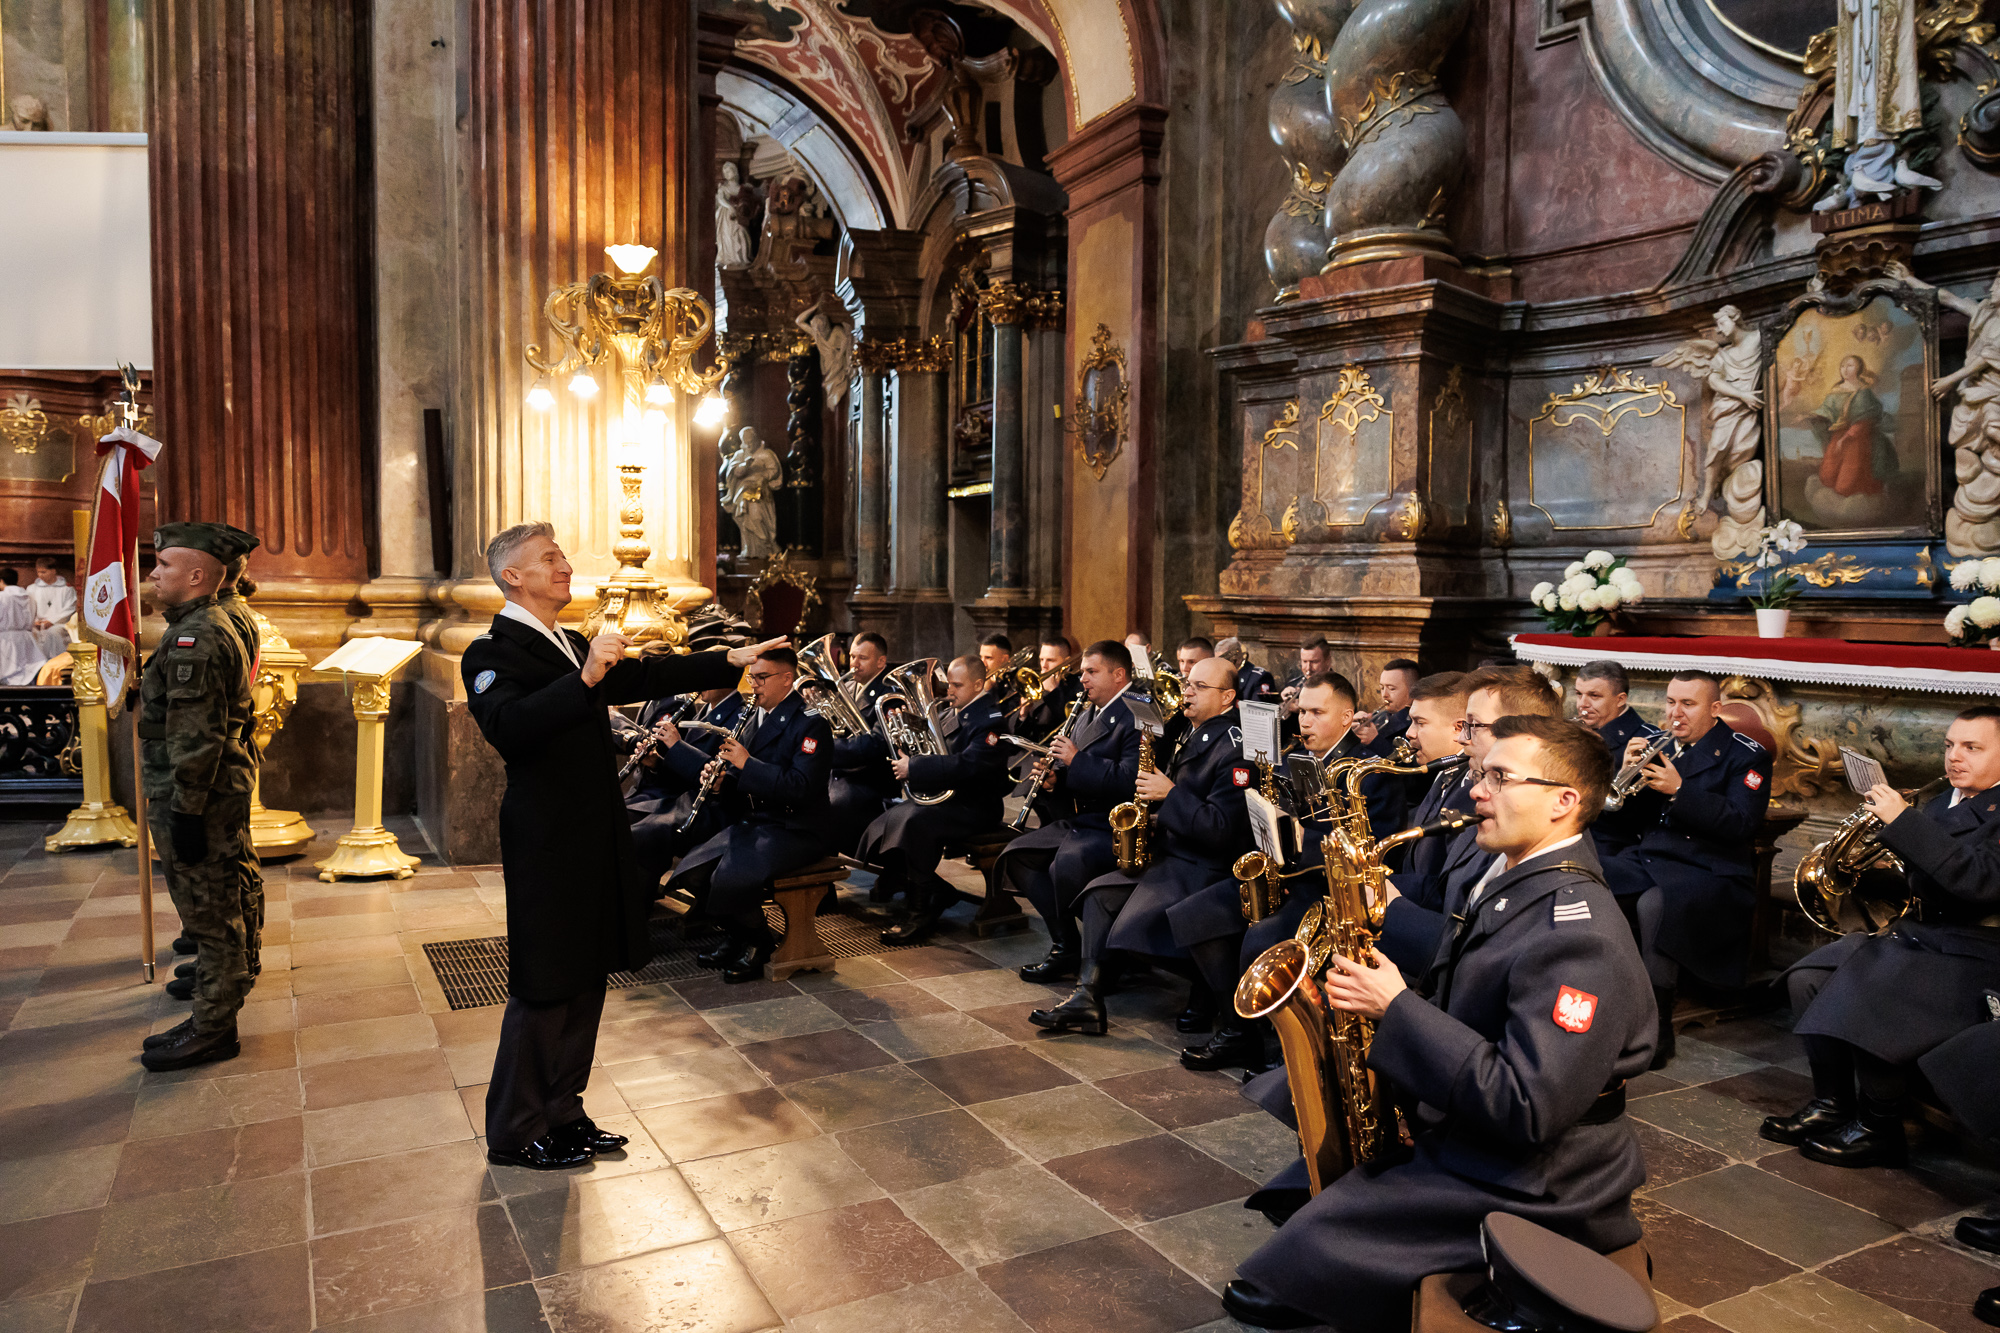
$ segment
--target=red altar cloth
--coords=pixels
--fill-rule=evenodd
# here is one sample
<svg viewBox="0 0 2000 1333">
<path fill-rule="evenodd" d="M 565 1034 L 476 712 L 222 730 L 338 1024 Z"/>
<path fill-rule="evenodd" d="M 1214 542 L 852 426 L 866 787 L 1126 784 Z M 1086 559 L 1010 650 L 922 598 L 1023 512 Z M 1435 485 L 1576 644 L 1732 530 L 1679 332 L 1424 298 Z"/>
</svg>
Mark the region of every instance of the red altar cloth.
<svg viewBox="0 0 2000 1333">
<path fill-rule="evenodd" d="M 1630 670 L 1663 672 L 1695 666 L 1716 672 L 1802 682 L 1867 686 L 1961 695 L 2000 695 L 2000 655 L 1988 649 L 1857 643 L 1825 639 L 1706 636 L 1676 637 L 1624 636 L 1585 638 L 1552 634 L 1513 635 L 1515 654 L 1524 660 L 1574 666 L 1600 659 L 1615 660 Z"/>
</svg>

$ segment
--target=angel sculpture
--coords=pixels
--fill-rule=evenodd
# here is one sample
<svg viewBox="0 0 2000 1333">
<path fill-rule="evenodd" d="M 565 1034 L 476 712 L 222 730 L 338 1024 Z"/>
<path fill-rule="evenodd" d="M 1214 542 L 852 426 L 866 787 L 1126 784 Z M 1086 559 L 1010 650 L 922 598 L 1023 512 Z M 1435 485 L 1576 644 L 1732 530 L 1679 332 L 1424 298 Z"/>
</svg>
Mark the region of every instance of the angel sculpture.
<svg viewBox="0 0 2000 1333">
<path fill-rule="evenodd" d="M 1761 397 L 1757 386 L 1760 372 L 1760 333 L 1745 323 L 1737 307 L 1728 304 L 1714 312 L 1710 337 L 1691 338 L 1651 363 L 1659 367 L 1682 368 L 1702 382 L 1707 392 L 1705 461 L 1698 497 L 1680 514 L 1679 531 L 1692 538 L 1695 522 L 1719 495 L 1725 510 L 1711 536 L 1711 549 L 1718 560 L 1728 559 L 1756 547 L 1758 530 L 1764 526 Z"/>
<path fill-rule="evenodd" d="M 811 338 L 818 350 L 825 399 L 829 408 L 837 409 L 849 390 L 853 358 L 853 337 L 850 327 L 826 311 L 826 301 L 822 297 L 795 317 L 794 324 Z"/>
<path fill-rule="evenodd" d="M 1984 298 L 1977 303 L 1920 281 L 1900 262 L 1888 265 L 1887 276 L 1913 288 L 1936 291 L 1939 304 L 1970 319 L 1963 367 L 1931 382 L 1930 395 L 1939 401 L 1956 392 L 1947 439 L 1953 448 L 1956 485 L 1945 521 L 1946 550 L 1961 557 L 2000 554 L 2000 317 L 2000 274 L 1996 274 Z"/>
</svg>

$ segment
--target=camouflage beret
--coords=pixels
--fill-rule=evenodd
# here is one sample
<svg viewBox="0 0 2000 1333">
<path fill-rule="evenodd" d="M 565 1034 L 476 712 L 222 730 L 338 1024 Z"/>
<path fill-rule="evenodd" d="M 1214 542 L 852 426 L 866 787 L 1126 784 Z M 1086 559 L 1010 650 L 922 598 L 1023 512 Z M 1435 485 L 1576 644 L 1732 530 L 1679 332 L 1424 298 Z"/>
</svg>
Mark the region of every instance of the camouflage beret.
<svg viewBox="0 0 2000 1333">
<path fill-rule="evenodd" d="M 177 522 L 164 525 L 154 531 L 154 546 L 156 550 L 177 547 L 199 550 L 210 555 L 224 564 L 255 549 L 261 543 L 256 536 L 226 523 L 208 522 Z"/>
</svg>

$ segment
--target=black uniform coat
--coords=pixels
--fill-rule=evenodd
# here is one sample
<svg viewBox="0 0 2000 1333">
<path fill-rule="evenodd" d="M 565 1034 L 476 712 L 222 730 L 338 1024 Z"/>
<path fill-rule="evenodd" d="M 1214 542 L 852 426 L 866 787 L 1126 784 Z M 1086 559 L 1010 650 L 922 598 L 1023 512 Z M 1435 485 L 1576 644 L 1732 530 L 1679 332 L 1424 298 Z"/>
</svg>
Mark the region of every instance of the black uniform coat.
<svg viewBox="0 0 2000 1333">
<path fill-rule="evenodd" d="M 1385 910 L 1378 946 L 1408 978 L 1418 977 L 1429 964 L 1449 929 L 1451 912 L 1492 863 L 1493 854 L 1477 847 L 1477 826 L 1469 826 L 1448 838 L 1425 839 L 1444 847 L 1444 855 L 1430 877 L 1406 882 L 1399 876 L 1392 877 L 1400 892 Z"/>
<path fill-rule="evenodd" d="M 1611 895 L 1597 882 L 1594 849 L 1588 839 L 1531 859 L 1492 880 L 1454 938 L 1444 942 L 1428 978 L 1429 994 L 1399 994 L 1377 1027 L 1367 1062 L 1398 1089 L 1417 1142 L 1409 1160 L 1348 1172 L 1311 1200 L 1238 1270 L 1277 1299 L 1345 1329 L 1407 1328 L 1411 1290 L 1425 1274 L 1483 1268 L 1479 1223 L 1492 1210 L 1521 1216 L 1602 1253 L 1633 1244 L 1641 1235 L 1629 1199 L 1646 1177 L 1639 1142 L 1627 1117 L 1580 1125 L 1599 1094 L 1646 1070 L 1654 1047 L 1656 1020 L 1650 984 L 1628 928 Z"/>
<path fill-rule="evenodd" d="M 1278 688 L 1271 672 L 1248 662 L 1238 669 L 1235 682 L 1238 701 L 1273 701 L 1277 698 Z"/>
<path fill-rule="evenodd" d="M 1628 796 L 1620 810 L 1605 809 L 1590 826 L 1601 863 L 1627 851 L 1638 843 L 1646 831 L 1659 823 L 1667 801 L 1665 795 L 1643 785 Z M 1649 739 L 1660 734 L 1661 729 L 1646 721 L 1633 709 L 1628 707 L 1599 730 L 1609 753 L 1614 773 L 1623 768 L 1625 751 L 1630 740 L 1636 737 Z"/>
<path fill-rule="evenodd" d="M 1968 1027 L 1988 1020 L 1983 990 L 2000 987 L 2000 787 L 1951 803 L 1950 791 L 1903 814 L 1881 831 L 1883 844 L 1904 859 L 1920 903 L 1914 919 L 1906 917 L 1881 936 L 1853 933 L 1805 958 L 1799 966 L 1837 968 L 1796 1026 L 1797 1034 L 1839 1038 L 1894 1064 L 1910 1063 Z"/>
<path fill-rule="evenodd" d="M 1058 768 L 1053 794 L 1071 814 L 1016 837 L 1002 854 L 994 873 L 1007 883 L 1006 857 L 1017 851 L 1054 851 L 1049 872 L 1061 902 L 1072 902 L 1091 880 L 1115 867 L 1115 852 L 1108 819 L 1110 809 L 1133 797 L 1139 761 L 1140 732 L 1121 696 L 1107 705 L 1088 723 L 1080 722 L 1071 737 L 1079 749 L 1071 764 Z"/>
<path fill-rule="evenodd" d="M 1712 985 L 1741 986 L 1746 979 L 1754 898 L 1754 841 L 1768 805 L 1773 757 L 1762 746 L 1718 719 L 1709 731 L 1672 761 L 1684 782 L 1636 846 L 1603 864 L 1612 890 L 1623 897 L 1659 884 L 1665 900 L 1659 942 L 1660 951 Z"/>
<path fill-rule="evenodd" d="M 711 801 L 721 801 L 726 823 L 720 832 L 687 854 L 676 869 L 675 879 L 702 866 L 715 865 L 711 883 L 717 912 L 740 910 L 772 879 L 827 855 L 828 781 L 832 742 L 829 724 L 806 709 L 795 692 L 770 709 L 747 745 L 750 757 L 741 772 L 731 771 Z"/>
<path fill-rule="evenodd" d="M 1391 711 L 1378 727 L 1375 738 L 1369 745 L 1369 752 L 1380 756 L 1387 756 L 1393 752 L 1396 742 L 1406 735 L 1410 724 L 1409 709 L 1405 708 Z"/>
<path fill-rule="evenodd" d="M 1956 1035 L 1922 1057 L 1918 1065 L 1953 1115 L 1971 1131 L 1989 1140 L 2000 1141 L 2000 1021 L 1985 1021 Z"/>
<path fill-rule="evenodd" d="M 1013 747 L 1000 740 L 1005 718 L 991 693 L 980 694 L 959 712 L 956 729 L 950 737 L 951 754 L 911 758 L 911 789 L 926 795 L 949 789 L 953 792 L 951 799 L 930 807 L 909 800 L 894 805 L 871 824 L 860 839 L 858 860 L 879 866 L 887 852 L 902 852 L 906 865 L 919 870 L 934 870 L 947 840 L 1000 829 L 1003 800 L 1011 782 L 1007 770 Z"/>
<path fill-rule="evenodd" d="M 1106 942 L 1109 947 L 1158 956 L 1179 956 L 1190 942 L 1233 935 L 1243 927 L 1239 908 L 1222 915 L 1201 900 L 1201 890 L 1228 876 L 1234 860 L 1253 845 L 1244 793 L 1257 779 L 1255 766 L 1241 756 L 1241 735 L 1233 709 L 1197 727 L 1166 770 L 1175 788 L 1159 805 L 1147 838 L 1158 853 L 1156 861 L 1134 877 L 1116 872 L 1103 878 L 1120 885 L 1136 883 L 1136 889 L 1119 913 Z M 1192 909 L 1184 919 L 1178 915 L 1182 908 Z"/>
<path fill-rule="evenodd" d="M 723 652 L 630 659 L 614 664 L 596 686 L 585 686 L 579 669 L 541 633 L 510 618 L 496 617 L 490 631 L 469 643 L 461 663 L 470 714 L 505 763 L 507 785 L 498 810 L 508 915 L 509 993 L 533 1004 L 569 999 L 603 985 L 607 973 L 641 967 L 652 956 L 647 922 L 656 891 L 642 879 L 618 785 L 607 707 L 671 694 L 733 685 L 742 675 Z M 587 659 L 588 643 L 580 634 L 562 630 L 579 659 Z"/>
<path fill-rule="evenodd" d="M 872 729 L 860 735 L 833 740 L 829 791 L 831 840 L 840 850 L 851 850 L 859 834 L 901 790 L 892 773 L 890 748 L 876 725 L 873 705 L 882 695 L 895 692 L 887 667 L 863 688 L 859 710 Z"/>
<path fill-rule="evenodd" d="M 1449 812 L 1471 813 L 1475 804 L 1470 793 L 1474 783 L 1471 767 L 1469 763 L 1434 775 L 1426 791 L 1404 818 L 1404 827 L 1424 826 Z M 1399 848 L 1390 863 L 1394 868 L 1390 881 L 1403 893 L 1410 893 L 1414 886 L 1432 880 L 1441 868 L 1452 841 L 1451 837 L 1433 836 Z"/>
</svg>

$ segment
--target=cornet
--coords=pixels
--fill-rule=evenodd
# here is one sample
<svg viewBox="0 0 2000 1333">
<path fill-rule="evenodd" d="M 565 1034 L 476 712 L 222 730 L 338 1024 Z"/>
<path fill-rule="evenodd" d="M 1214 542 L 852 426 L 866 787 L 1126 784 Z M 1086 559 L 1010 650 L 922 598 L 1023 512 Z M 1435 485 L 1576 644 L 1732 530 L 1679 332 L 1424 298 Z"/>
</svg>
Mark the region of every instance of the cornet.
<svg viewBox="0 0 2000 1333">
<path fill-rule="evenodd" d="M 1619 811 L 1625 802 L 1645 782 L 1644 769 L 1672 746 L 1676 739 L 1671 733 L 1663 730 L 1650 738 L 1638 756 L 1619 770 L 1613 779 L 1603 803 L 1603 809 L 1610 811 Z"/>
</svg>

